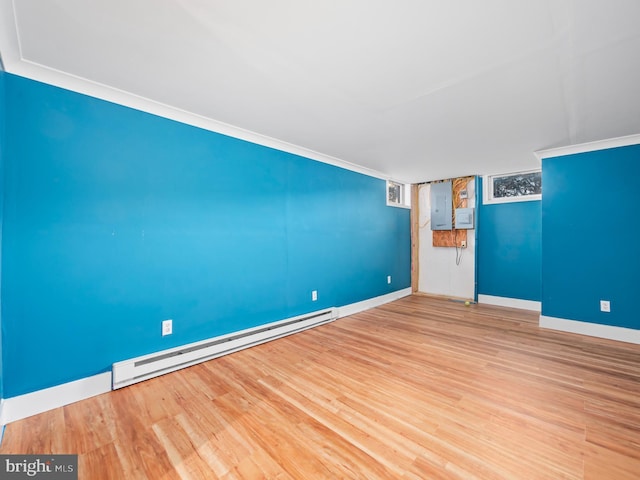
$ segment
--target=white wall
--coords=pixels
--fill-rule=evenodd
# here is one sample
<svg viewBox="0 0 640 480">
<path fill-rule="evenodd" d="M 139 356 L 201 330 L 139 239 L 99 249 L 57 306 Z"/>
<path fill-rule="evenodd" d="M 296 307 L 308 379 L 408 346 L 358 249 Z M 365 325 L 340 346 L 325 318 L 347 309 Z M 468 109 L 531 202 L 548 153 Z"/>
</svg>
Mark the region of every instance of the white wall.
<svg viewBox="0 0 640 480">
<path fill-rule="evenodd" d="M 419 274 L 418 291 L 424 293 L 473 299 L 475 291 L 475 230 L 467 230 L 467 249 L 458 249 L 462 254 L 461 262 L 456 266 L 456 249 L 452 247 L 433 247 L 432 234 L 430 222 L 430 184 L 422 184 L 419 191 Z M 476 207 L 475 181 L 471 179 L 468 184 L 467 189 L 469 195 L 468 202 L 468 207 Z"/>
</svg>

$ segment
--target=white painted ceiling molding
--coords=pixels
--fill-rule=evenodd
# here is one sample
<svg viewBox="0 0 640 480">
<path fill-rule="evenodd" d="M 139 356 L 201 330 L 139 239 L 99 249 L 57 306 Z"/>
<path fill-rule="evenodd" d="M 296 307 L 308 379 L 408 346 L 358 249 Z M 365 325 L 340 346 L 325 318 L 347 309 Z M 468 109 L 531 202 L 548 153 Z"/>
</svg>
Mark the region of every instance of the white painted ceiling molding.
<svg viewBox="0 0 640 480">
<path fill-rule="evenodd" d="M 626 136 L 574 145 L 543 150 L 535 152 L 536 157 L 540 159 L 550 158 L 589 152 L 627 146 L 640 144 L 640 134 L 635 134 Z"/>
<path fill-rule="evenodd" d="M 640 133 L 640 98 L 636 89 L 640 82 L 640 2 L 636 0 L 543 0 L 500 0 L 443 2 L 438 0 L 328 0 L 321 2 L 238 0 L 187 0 L 159 2 L 152 0 L 87 2 L 83 0 L 0 0 L 0 50 L 6 71 L 228 135 L 381 178 L 410 183 L 465 176 L 475 172 L 505 172 L 538 169 L 540 160 L 533 152 Z"/>
<path fill-rule="evenodd" d="M 377 171 L 274 138 L 231 125 L 191 112 L 103 84 L 26 60 L 14 54 L 20 50 L 16 47 L 19 43 L 14 22 L 6 22 L 5 11 L 0 9 L 4 34 L 1 38 L 0 46 L 7 45 L 15 47 L 0 50 L 0 52 L 9 51 L 9 61 L 10 69 L 6 67 L 7 61 L 3 55 L 5 71 L 27 78 L 142 111 L 204 129 L 307 158 L 384 180 L 390 180 L 390 177 Z M 13 37 L 5 40 L 13 31 Z M 5 4 L 11 1 L 2 0 Z"/>
</svg>

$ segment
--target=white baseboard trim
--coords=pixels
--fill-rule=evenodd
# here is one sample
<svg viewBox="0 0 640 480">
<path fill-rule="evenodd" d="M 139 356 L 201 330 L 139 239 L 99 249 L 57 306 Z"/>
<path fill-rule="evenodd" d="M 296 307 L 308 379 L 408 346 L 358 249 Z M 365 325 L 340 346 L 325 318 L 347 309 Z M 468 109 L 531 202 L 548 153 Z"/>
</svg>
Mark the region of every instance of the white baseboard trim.
<svg viewBox="0 0 640 480">
<path fill-rule="evenodd" d="M 526 300 L 479 294 L 478 297 L 478 303 L 483 304 L 487 304 L 506 307 L 522 309 L 541 312 L 541 302 L 537 301 Z"/>
<path fill-rule="evenodd" d="M 57 408 L 104 393 L 111 391 L 112 377 L 111 371 L 100 374 L 15 397 L 4 399 L 0 424 L 4 425 L 34 415 Z"/>
<path fill-rule="evenodd" d="M 552 317 L 540 315 L 539 324 L 540 328 L 545 328 L 584 335 L 636 344 L 640 344 L 640 330 L 631 329 L 627 328 L 593 323 Z"/>
<path fill-rule="evenodd" d="M 338 318 L 346 317 L 390 302 L 394 301 L 412 294 L 412 290 L 410 287 L 405 289 L 400 290 L 359 302 L 339 307 L 338 312 Z"/>
<path fill-rule="evenodd" d="M 104 373 L 11 398 L 0 400 L 0 425 L 5 425 L 9 423 L 105 393 L 112 391 L 112 372 Z M 394 292 L 338 308 L 338 318 L 347 316 L 411 295 L 411 287 Z"/>
</svg>

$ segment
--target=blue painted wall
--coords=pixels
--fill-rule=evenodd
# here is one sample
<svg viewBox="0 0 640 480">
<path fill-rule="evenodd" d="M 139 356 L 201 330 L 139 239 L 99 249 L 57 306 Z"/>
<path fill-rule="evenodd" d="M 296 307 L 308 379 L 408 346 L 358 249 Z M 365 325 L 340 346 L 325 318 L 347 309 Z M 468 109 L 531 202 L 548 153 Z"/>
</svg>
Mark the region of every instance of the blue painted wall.
<svg viewBox="0 0 640 480">
<path fill-rule="evenodd" d="M 2 66 L 0 61 L 0 399 L 4 397 L 3 383 L 3 370 L 2 355 L 3 357 L 2 334 L 3 327 L 2 320 L 2 267 L 2 237 L 4 192 L 4 156 L 5 134 L 5 115 L 6 111 L 5 81 L 5 74 L 1 68 Z M 0 433 L 0 443 L 2 438 Z"/>
<path fill-rule="evenodd" d="M 541 201 L 533 201 L 483 205 L 481 192 L 479 198 L 477 254 L 477 277 L 479 294 L 535 301 L 541 301 Z"/>
<path fill-rule="evenodd" d="M 544 255 L 542 269 L 542 313 L 547 316 L 636 329 L 640 329 L 640 318 L 637 305 L 640 262 L 635 243 L 640 231 L 637 219 L 637 180 L 640 174 L 640 144 L 543 160 L 542 241 Z M 611 313 L 599 312 L 600 299 L 611 300 Z"/>
<path fill-rule="evenodd" d="M 11 397 L 110 370 L 112 362 L 330 306 L 349 304 L 410 286 L 410 211 L 386 206 L 384 181 L 7 74 L 6 137 L 2 275 L 3 343 L 5 397 Z M 161 320 L 174 319 L 174 335 L 160 336 Z M 319 291 L 318 302 L 310 301 L 313 288 Z M 394 283 L 387 286 L 386 275 L 393 275 Z"/>
</svg>

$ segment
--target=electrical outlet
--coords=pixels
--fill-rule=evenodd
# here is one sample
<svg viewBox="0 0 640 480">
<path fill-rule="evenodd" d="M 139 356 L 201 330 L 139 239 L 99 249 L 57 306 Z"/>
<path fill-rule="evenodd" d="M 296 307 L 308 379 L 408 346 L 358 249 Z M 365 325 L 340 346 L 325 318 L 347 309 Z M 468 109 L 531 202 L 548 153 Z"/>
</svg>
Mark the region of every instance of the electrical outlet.
<svg viewBox="0 0 640 480">
<path fill-rule="evenodd" d="M 170 319 L 162 321 L 162 336 L 171 335 L 172 333 L 172 319 Z"/>
<path fill-rule="evenodd" d="M 312 301 L 317 301 L 318 297 L 318 293 L 317 290 L 313 290 L 311 295 L 312 297 Z"/>
<path fill-rule="evenodd" d="M 392 279 L 391 275 L 388 275 L 387 278 L 387 284 L 391 284 L 392 283 Z"/>
<path fill-rule="evenodd" d="M 600 300 L 600 311 L 603 312 L 610 312 L 611 310 L 611 308 L 610 301 L 606 300 Z"/>
<path fill-rule="evenodd" d="M 462 249 L 463 248 L 467 248 L 467 244 L 466 240 L 462 240 L 460 245 Z"/>
</svg>

